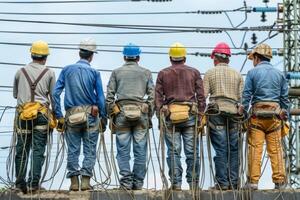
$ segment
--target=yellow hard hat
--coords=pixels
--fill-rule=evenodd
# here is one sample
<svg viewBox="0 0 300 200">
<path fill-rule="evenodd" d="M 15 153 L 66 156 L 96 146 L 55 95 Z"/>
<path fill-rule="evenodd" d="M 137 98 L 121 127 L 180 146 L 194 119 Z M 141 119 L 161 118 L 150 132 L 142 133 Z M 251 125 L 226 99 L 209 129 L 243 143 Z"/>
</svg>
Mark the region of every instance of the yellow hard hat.
<svg viewBox="0 0 300 200">
<path fill-rule="evenodd" d="M 169 56 L 174 60 L 182 60 L 185 56 L 186 58 L 187 53 L 186 49 L 183 44 L 176 42 L 178 43 L 175 43 L 170 47 L 169 52 Z"/>
<path fill-rule="evenodd" d="M 33 55 L 40 56 L 46 56 L 50 54 L 49 52 L 49 48 L 47 43 L 41 40 L 39 40 L 34 42 L 33 42 L 31 47 L 30 50 L 31 54 Z"/>
<path fill-rule="evenodd" d="M 253 60 L 254 56 L 255 53 L 259 54 L 269 59 L 272 59 L 272 50 L 270 46 L 266 44 L 259 44 L 258 46 L 254 48 L 250 54 L 248 55 L 248 59 Z"/>
</svg>

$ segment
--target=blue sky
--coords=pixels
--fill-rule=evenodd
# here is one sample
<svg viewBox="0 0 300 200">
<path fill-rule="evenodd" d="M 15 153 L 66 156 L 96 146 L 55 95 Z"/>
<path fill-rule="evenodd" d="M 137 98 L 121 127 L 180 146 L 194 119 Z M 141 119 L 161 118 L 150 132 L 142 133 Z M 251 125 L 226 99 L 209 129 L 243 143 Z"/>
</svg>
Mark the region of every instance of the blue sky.
<svg viewBox="0 0 300 200">
<path fill-rule="evenodd" d="M 143 12 L 166 11 L 185 11 L 229 9 L 239 8 L 243 6 L 243 1 L 231 0 L 212 0 L 208 1 L 200 0 L 173 0 L 172 2 L 162 3 L 141 2 L 119 3 L 94 3 L 72 4 L 49 4 L 35 5 L 31 4 L 27 5 L 1 4 L 0 11 L 13 12 Z M 0 33 L 0 42 L 11 42 L 30 43 L 36 40 L 42 39 L 50 43 L 79 43 L 82 38 L 89 37 L 94 38 L 98 44 L 107 45 L 113 44 L 122 45 L 132 42 L 141 45 L 149 45 L 168 46 L 175 42 L 180 42 L 187 46 L 210 47 L 214 47 L 216 43 L 223 41 L 233 46 L 228 37 L 225 33 L 217 34 L 183 33 L 136 35 L 51 35 L 10 34 Z M 28 16 L 5 15 L 0 14 L 0 19 L 17 19 L 90 23 L 133 24 L 166 25 L 199 26 L 216 27 L 231 27 L 224 14 L 214 15 L 187 14 L 185 15 L 163 15 L 99 16 Z M 126 30 L 102 28 L 73 26 L 4 22 L 1 21 L 0 31 L 9 30 L 14 31 L 68 31 L 91 32 L 126 31 Z M 12 46 L 0 44 L 0 62 L 25 63 L 30 62 L 29 46 Z M 121 53 L 111 53 L 101 52 L 94 57 L 92 64 L 95 68 L 108 69 L 114 69 L 122 65 L 123 62 Z M 73 50 L 67 50 L 51 49 L 51 55 L 49 56 L 47 64 L 53 66 L 64 66 L 78 61 L 78 52 Z M 152 71 L 158 71 L 169 65 L 169 60 L 167 55 L 156 55 L 142 54 L 140 64 Z M 208 57 L 187 56 L 187 64 L 198 69 L 203 73 L 212 67 L 212 60 Z M 246 22 L 243 26 L 252 27 L 250 26 L 271 25 L 276 19 L 277 13 L 267 13 L 267 22 L 263 23 L 260 20 L 260 13 L 250 13 Z M 13 81 L 14 75 L 19 68 L 15 66 L 0 65 L 0 85 L 12 85 Z M 11 110 L 5 114 L 0 124 L 0 131 L 12 130 L 12 124 L 14 111 Z M 17 103 L 13 98 L 9 88 L 8 91 L 1 91 L 0 105 L 8 105 L 13 106 Z M 269 165 L 260 183 L 260 188 L 273 188 Z M 230 65 L 235 69 L 239 70 L 246 56 L 232 56 Z M 229 32 L 236 46 L 240 46 L 243 35 L 243 32 Z M 282 47 L 282 35 L 280 35 L 266 42 L 273 47 Z M 237 24 L 243 20 L 243 12 L 229 13 L 234 24 Z M 0 147 L 9 146 L 11 137 L 11 133 L 4 133 L 0 142 Z M 54 181 L 54 188 L 58 188 L 64 173 L 65 166 L 64 164 Z M 8 150 L 0 150 L 0 168 L 4 169 Z M 283 70 L 282 57 L 275 57 L 272 62 L 280 69 Z M 252 7 L 257 6 L 264 6 L 261 0 L 248 0 L 247 4 Z M 198 52 L 210 53 L 212 49 L 188 49 L 188 53 Z M 102 73 L 103 86 L 105 90 L 109 77 L 110 73 Z M 208 166 L 206 166 L 206 172 L 205 187 L 211 186 L 211 180 L 208 174 Z M 267 32 L 256 32 L 259 41 L 267 37 Z M 154 51 L 167 52 L 168 48 L 160 49 L 143 48 L 142 51 Z M 252 68 L 252 63 L 247 61 L 243 71 L 245 73 Z M 245 41 L 251 46 L 251 36 L 253 32 L 248 32 L 246 36 Z M 57 141 L 55 132 L 53 152 L 54 156 Z M 278 0 L 273 0 L 268 6 L 277 6 Z M 157 181 L 159 182 L 159 176 L 157 163 L 155 161 Z M 67 189 L 69 182 L 64 180 L 62 188 Z M 6 177 L 6 171 L 1 169 L 0 176 Z M 109 131 L 106 135 L 107 143 L 110 143 Z M 232 49 L 233 52 L 240 52 L 241 50 Z M 56 70 L 56 76 L 59 75 L 60 70 Z M 153 187 L 153 180 L 148 183 Z M 112 49 L 121 51 L 120 47 Z M 159 135 L 156 129 L 154 134 Z M 153 177 L 153 173 L 149 172 L 151 177 Z M 106 47 L 100 47 L 99 50 L 102 48 L 109 49 Z"/>
</svg>

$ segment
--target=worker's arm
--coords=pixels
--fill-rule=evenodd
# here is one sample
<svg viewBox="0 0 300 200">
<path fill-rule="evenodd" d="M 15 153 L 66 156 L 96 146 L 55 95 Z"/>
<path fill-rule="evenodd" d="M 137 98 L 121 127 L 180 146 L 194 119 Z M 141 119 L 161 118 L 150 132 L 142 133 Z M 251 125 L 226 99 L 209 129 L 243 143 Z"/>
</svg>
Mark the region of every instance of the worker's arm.
<svg viewBox="0 0 300 200">
<path fill-rule="evenodd" d="M 241 103 L 242 95 L 243 95 L 244 83 L 243 77 L 240 75 L 239 89 L 238 93 L 239 91 L 238 95 L 238 99 L 239 103 Z"/>
<path fill-rule="evenodd" d="M 56 79 L 55 72 L 51 70 L 50 72 L 51 72 L 49 84 L 49 96 L 52 109 L 53 110 L 55 109 L 53 109 L 54 107 L 54 100 L 52 95 L 55 87 Z"/>
<path fill-rule="evenodd" d="M 155 91 L 155 108 L 157 116 L 159 116 L 160 110 L 163 105 L 164 101 L 164 95 L 163 82 L 162 78 L 163 74 L 163 72 L 159 72 L 156 82 Z"/>
<path fill-rule="evenodd" d="M 62 70 L 56 83 L 52 94 L 53 102 L 54 103 L 53 107 L 54 113 L 57 119 L 63 118 L 63 114 L 61 110 L 61 100 L 60 96 L 65 86 L 65 74 L 64 76 L 65 70 Z"/>
<path fill-rule="evenodd" d="M 283 74 L 282 76 L 281 90 L 280 99 L 280 104 L 281 108 L 288 110 L 289 106 L 288 93 L 288 83 L 285 77 L 284 76 Z"/>
<path fill-rule="evenodd" d="M 244 108 L 245 111 L 248 111 L 249 107 L 249 105 L 251 102 L 254 90 L 253 92 L 254 87 L 253 89 L 253 87 L 251 71 L 247 73 L 245 84 L 242 96 L 242 104 Z"/>
<path fill-rule="evenodd" d="M 117 86 L 115 72 L 114 70 L 111 75 L 107 86 L 107 90 L 106 103 L 107 111 L 109 114 L 113 111 L 113 107 L 115 103 L 115 95 Z"/>
<path fill-rule="evenodd" d="M 155 113 L 153 112 L 154 110 L 154 99 L 155 101 L 154 97 L 155 93 L 153 80 L 152 75 L 153 74 L 149 71 L 147 71 L 148 74 L 147 89 L 146 93 L 148 97 L 147 102 L 147 103 L 149 107 L 149 112 L 151 115 L 151 116 Z"/>
<path fill-rule="evenodd" d="M 206 99 L 210 93 L 209 77 L 209 72 L 207 72 L 204 77 L 203 83 L 204 87 L 204 95 Z"/>
<path fill-rule="evenodd" d="M 196 96 L 198 104 L 198 110 L 201 114 L 202 113 L 205 111 L 206 104 L 206 100 L 204 92 L 203 80 L 202 79 L 199 71 L 197 69 L 196 74 L 196 79 L 195 86 L 196 92 Z"/>
<path fill-rule="evenodd" d="M 98 108 L 100 112 L 100 116 L 103 118 L 106 118 L 107 114 L 106 116 L 106 113 L 105 98 L 103 90 L 101 76 L 100 77 L 100 72 L 96 72 L 96 88 L 97 100 Z"/>
<path fill-rule="evenodd" d="M 18 71 L 15 76 L 14 80 L 13 89 L 13 96 L 16 100 L 17 99 L 18 93 L 18 85 L 19 81 L 20 71 Z"/>
</svg>

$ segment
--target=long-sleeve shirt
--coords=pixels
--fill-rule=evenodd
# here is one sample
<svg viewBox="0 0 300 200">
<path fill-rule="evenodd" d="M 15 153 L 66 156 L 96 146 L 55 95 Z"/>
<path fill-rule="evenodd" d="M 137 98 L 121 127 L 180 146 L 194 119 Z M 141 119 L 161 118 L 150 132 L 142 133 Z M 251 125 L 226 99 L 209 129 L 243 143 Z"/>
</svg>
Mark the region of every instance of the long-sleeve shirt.
<svg viewBox="0 0 300 200">
<path fill-rule="evenodd" d="M 228 100 L 232 100 L 233 103 L 240 103 L 243 90 L 243 78 L 239 72 L 238 72 L 227 64 L 225 63 L 221 63 L 206 72 L 204 78 L 204 90 L 206 99 L 210 94 L 210 100 L 217 99 L 221 99 L 219 100 L 222 102 L 219 106 L 219 110 L 224 111 L 228 108 L 222 108 L 222 106 L 226 106 L 225 102 L 223 103 L 222 99 Z"/>
<path fill-rule="evenodd" d="M 198 104 L 198 108 L 199 112 L 203 112 L 206 106 L 204 93 L 203 86 L 203 82 L 199 71 L 196 69 L 183 64 L 179 64 L 177 65 L 173 65 L 160 71 L 157 78 L 155 92 L 155 100 L 156 112 L 159 113 L 159 111 L 163 105 L 167 105 L 173 102 L 195 102 Z"/>
<path fill-rule="evenodd" d="M 135 62 L 130 61 L 125 63 L 122 67 L 116 69 L 112 72 L 107 88 L 107 96 L 106 101 L 108 110 L 111 110 L 115 102 L 123 100 L 130 100 L 147 103 L 149 106 L 151 114 L 154 107 L 154 86 L 151 71 L 140 66 Z"/>
<path fill-rule="evenodd" d="M 105 98 L 103 92 L 101 77 L 99 72 L 92 68 L 87 60 L 81 59 L 77 63 L 64 67 L 56 83 L 55 88 L 53 93 L 54 105 L 54 113 L 58 119 L 63 117 L 63 114 L 61 108 L 60 96 L 64 88 L 65 89 L 64 106 L 66 110 L 77 106 L 92 105 L 97 105 L 99 109 L 99 113 L 101 117 L 106 117 Z"/>
<path fill-rule="evenodd" d="M 49 69 L 46 73 L 38 83 L 35 90 L 35 96 L 34 101 L 39 102 L 45 105 L 49 106 L 51 102 L 51 97 L 55 84 L 55 74 L 53 70 Z M 21 70 L 18 70 L 15 76 L 13 87 L 13 95 L 17 100 L 17 105 L 20 105 L 31 101 L 31 91 L 30 86 L 25 76 Z M 37 63 L 31 62 L 25 68 L 25 69 L 29 76 L 33 83 L 46 67 Z"/>
<path fill-rule="evenodd" d="M 283 73 L 277 69 L 272 66 L 269 62 L 264 61 L 259 63 L 256 67 L 250 70 L 247 74 L 244 90 L 243 92 L 242 103 L 246 110 L 248 110 L 250 104 L 254 104 L 263 101 L 267 101 L 276 102 L 280 104 L 281 108 L 288 109 L 289 105 L 288 94 L 288 83 Z"/>
</svg>

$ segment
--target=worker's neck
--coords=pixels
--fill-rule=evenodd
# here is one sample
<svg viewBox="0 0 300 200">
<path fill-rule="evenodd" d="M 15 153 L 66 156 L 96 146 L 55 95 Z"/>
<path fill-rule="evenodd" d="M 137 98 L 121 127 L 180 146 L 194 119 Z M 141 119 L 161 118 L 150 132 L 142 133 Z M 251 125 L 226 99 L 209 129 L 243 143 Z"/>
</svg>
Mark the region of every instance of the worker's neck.
<svg viewBox="0 0 300 200">
<path fill-rule="evenodd" d="M 44 65 L 45 65 L 46 61 L 47 60 L 33 60 L 32 62 L 37 64 Z"/>
</svg>

